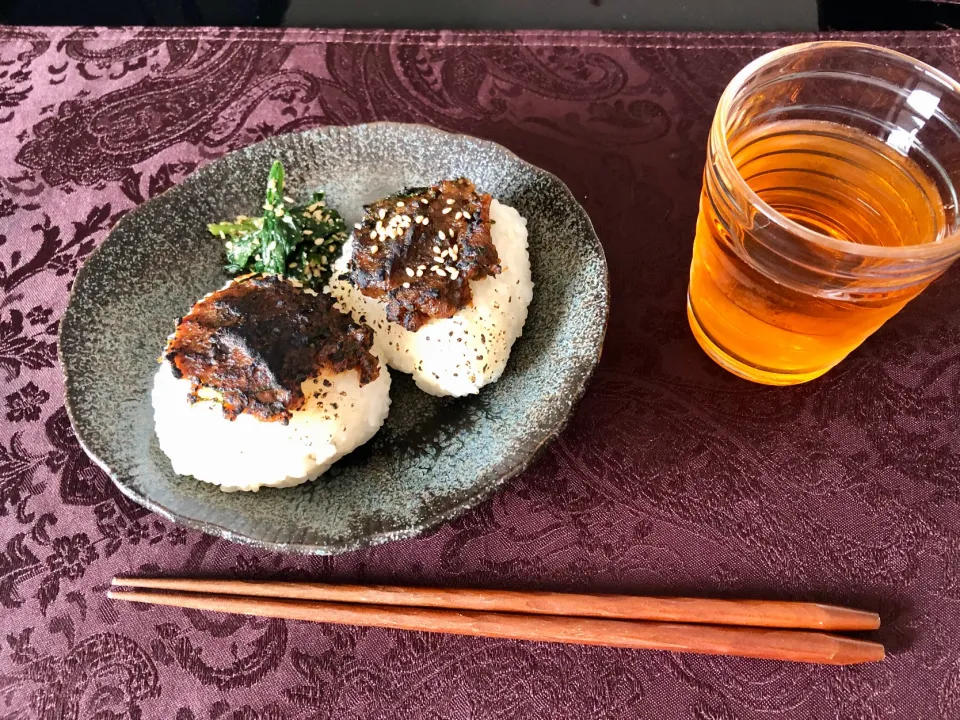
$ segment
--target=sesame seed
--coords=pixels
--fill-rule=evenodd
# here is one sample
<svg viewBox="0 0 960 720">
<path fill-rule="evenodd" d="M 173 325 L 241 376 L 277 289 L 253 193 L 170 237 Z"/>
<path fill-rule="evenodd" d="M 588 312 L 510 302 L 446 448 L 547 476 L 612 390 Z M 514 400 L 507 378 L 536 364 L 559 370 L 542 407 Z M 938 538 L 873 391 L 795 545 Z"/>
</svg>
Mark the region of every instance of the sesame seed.
<svg viewBox="0 0 960 720">
<path fill-rule="evenodd" d="M 446 277 L 446 272 L 442 269 L 437 268 L 436 272 L 435 270 L 436 274 L 442 277 Z"/>
<path fill-rule="evenodd" d="M 439 230 L 441 231 L 438 231 L 438 236 L 440 239 L 441 240 L 445 240 L 446 238 L 446 236 L 443 230 Z"/>
<path fill-rule="evenodd" d="M 402 285 L 403 288 L 410 288 L 411 286 L 409 282 L 404 282 Z"/>
<path fill-rule="evenodd" d="M 460 220 L 463 216 L 462 212 L 459 211 L 455 214 L 454 219 L 456 220 Z"/>
<path fill-rule="evenodd" d="M 369 252 L 372 254 L 376 254 L 377 253 L 379 249 L 379 245 L 371 245 L 369 248 Z"/>
<path fill-rule="evenodd" d="M 453 272 L 455 272 L 455 270 L 454 268 L 449 266 L 445 266 L 445 270 L 452 275 Z"/>
<path fill-rule="evenodd" d="M 404 269 L 406 270 L 405 271 L 408 276 L 413 277 L 415 273 L 414 274 L 414 270 L 408 267 Z"/>
<path fill-rule="evenodd" d="M 438 245 L 431 247 L 435 254 L 439 254 L 441 251 Z"/>
<path fill-rule="evenodd" d="M 299 265 L 295 262 L 292 262 L 288 264 L 288 268 L 295 268 Z"/>
<path fill-rule="evenodd" d="M 426 269 L 426 265 L 425 264 L 421 264 L 416 267 L 420 270 L 422 270 Z"/>
<path fill-rule="evenodd" d="M 294 202 L 293 198 L 292 198 L 288 196 L 283 196 L 284 201 L 290 204 L 293 204 Z"/>
<path fill-rule="evenodd" d="M 447 205 L 453 205 L 455 201 L 453 198 L 450 198 L 446 200 Z"/>
<path fill-rule="evenodd" d="M 273 210 L 273 206 L 270 202 L 265 202 L 262 206 L 264 210 L 268 211 L 272 211 Z"/>
<path fill-rule="evenodd" d="M 423 275 L 423 269 L 418 269 L 416 272 L 416 277 L 422 277 Z"/>
<path fill-rule="evenodd" d="M 302 232 L 303 235 L 308 236 L 313 235 L 313 231 L 306 229 L 305 228 Z"/>
<path fill-rule="evenodd" d="M 425 226 L 429 225 L 429 218 L 427 218 L 425 217 L 422 223 Z"/>
<path fill-rule="evenodd" d="M 440 268 L 439 267 L 438 265 L 432 265 L 430 268 L 430 270 L 435 272 L 436 271 Z"/>
<path fill-rule="evenodd" d="M 378 217 L 382 219 L 384 218 L 386 214 L 386 210 L 382 208 L 381 208 L 378 213 Z"/>
<path fill-rule="evenodd" d="M 326 264 L 328 261 L 328 257 L 325 255 L 321 255 L 321 262 L 322 264 Z"/>
<path fill-rule="evenodd" d="M 453 279 L 457 279 L 459 272 L 456 268 L 452 268 L 451 270 L 450 268 L 450 277 Z"/>
<path fill-rule="evenodd" d="M 314 240 L 314 246 L 318 246 L 322 245 L 324 241 L 323 238 L 318 238 Z"/>
<path fill-rule="evenodd" d="M 400 201 L 399 200 L 396 204 L 396 207 L 401 208 L 402 208 L 405 206 L 404 202 Z"/>
<path fill-rule="evenodd" d="M 441 255 L 437 255 L 433 257 L 433 260 L 438 263 L 443 263 L 444 261 L 442 256 Z"/>
<path fill-rule="evenodd" d="M 418 224 L 422 222 L 424 220 L 424 216 L 420 215 L 416 215 L 414 219 L 414 222 Z"/>
<path fill-rule="evenodd" d="M 377 238 L 378 233 L 375 230 L 370 232 L 370 239 L 372 240 Z"/>
<path fill-rule="evenodd" d="M 453 208 L 447 207 L 442 210 L 442 214 L 447 214 L 451 212 Z"/>
</svg>

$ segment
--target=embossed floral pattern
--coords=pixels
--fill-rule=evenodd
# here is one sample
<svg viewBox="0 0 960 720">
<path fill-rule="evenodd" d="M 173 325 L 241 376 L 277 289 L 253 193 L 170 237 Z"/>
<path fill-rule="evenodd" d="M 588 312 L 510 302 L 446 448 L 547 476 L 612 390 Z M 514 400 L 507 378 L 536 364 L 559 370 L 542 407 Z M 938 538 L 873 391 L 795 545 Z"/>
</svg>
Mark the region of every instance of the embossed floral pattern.
<svg viewBox="0 0 960 720">
<path fill-rule="evenodd" d="M 192 29 L 31 29 L 0 27 L 0 561 L 0 717 L 16 720 L 297 720 L 561 717 L 765 720 L 772 718 L 960 718 L 960 272 L 951 271 L 823 380 L 799 388 L 765 388 L 736 381 L 701 355 L 686 327 L 684 296 L 707 130 L 721 88 L 746 61 L 797 37 L 753 35 L 656 35 L 609 33 L 487 33 Z M 230 544 L 172 524 L 127 500 L 76 443 L 64 407 L 54 339 L 74 275 L 117 219 L 222 153 L 271 136 L 319 125 L 384 120 L 427 123 L 496 140 L 562 178 L 590 213 L 610 260 L 613 306 L 604 358 L 569 428 L 534 466 L 484 505 L 423 537 L 332 558 L 287 556 Z M 835 668 L 312 625 L 114 603 L 104 596 L 112 575 L 130 573 L 798 598 L 859 605 L 880 611 L 889 659 L 880 665 Z M 960 75 L 956 34 L 869 36 Z"/>
<path fill-rule="evenodd" d="M 53 312 L 52 308 L 47 308 L 37 305 L 30 310 L 27 314 L 27 319 L 31 325 L 38 325 L 48 322 Z"/>
<path fill-rule="evenodd" d="M 13 422 L 26 421 L 34 422 L 39 420 L 42 407 L 50 398 L 49 393 L 38 388 L 33 382 L 29 382 L 19 390 L 5 397 L 7 409 L 6 419 Z"/>
<path fill-rule="evenodd" d="M 45 559 L 49 573 L 73 580 L 81 578 L 87 567 L 99 557 L 95 548 L 91 544 L 86 534 L 79 533 L 70 537 L 64 536 L 55 539 L 52 544 L 52 553 Z"/>
</svg>

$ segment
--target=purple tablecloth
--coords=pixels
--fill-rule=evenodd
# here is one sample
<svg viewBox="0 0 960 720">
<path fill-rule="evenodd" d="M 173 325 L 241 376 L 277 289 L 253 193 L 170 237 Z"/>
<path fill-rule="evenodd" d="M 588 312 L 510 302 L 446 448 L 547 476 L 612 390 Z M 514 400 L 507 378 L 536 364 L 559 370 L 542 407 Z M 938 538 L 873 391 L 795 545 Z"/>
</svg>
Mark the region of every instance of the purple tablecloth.
<svg viewBox="0 0 960 720">
<path fill-rule="evenodd" d="M 0 717 L 274 720 L 281 718 L 678 718 L 960 718 L 960 272 L 949 273 L 828 376 L 805 386 L 783 390 L 751 385 L 723 373 L 698 350 L 685 324 L 684 295 L 708 125 L 721 88 L 745 62 L 798 36 L 198 30 L 4 29 L 0 39 L 0 486 Z M 124 500 L 78 448 L 65 415 L 54 341 L 74 272 L 118 217 L 218 155 L 272 135 L 314 126 L 381 120 L 422 122 L 495 140 L 561 177 L 590 212 L 611 264 L 613 306 L 605 355 L 569 428 L 538 463 L 484 505 L 424 537 L 333 558 L 308 558 L 258 551 L 176 527 Z M 811 599 L 877 609 L 889 658 L 881 664 L 841 668 L 310 625 L 117 604 L 104 598 L 110 577 L 130 571 L 419 584 Z M 920 57 L 948 72 L 960 73 L 957 34 L 858 35 Z"/>
</svg>

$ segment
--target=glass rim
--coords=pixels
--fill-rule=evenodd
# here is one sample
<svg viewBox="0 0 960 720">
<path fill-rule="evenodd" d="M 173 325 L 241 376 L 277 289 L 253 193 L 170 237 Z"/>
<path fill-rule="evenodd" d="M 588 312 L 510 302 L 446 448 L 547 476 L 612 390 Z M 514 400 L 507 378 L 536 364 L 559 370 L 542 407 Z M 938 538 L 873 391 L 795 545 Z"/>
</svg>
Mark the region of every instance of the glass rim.
<svg viewBox="0 0 960 720">
<path fill-rule="evenodd" d="M 783 229 L 809 242 L 846 253 L 867 257 L 897 259 L 938 259 L 960 251 L 960 231 L 947 235 L 942 241 L 899 246 L 868 245 L 840 239 L 813 230 L 788 218 L 763 200 L 746 182 L 734 164 L 727 141 L 726 130 L 734 97 L 759 70 L 773 62 L 817 48 L 826 48 L 868 51 L 911 65 L 943 86 L 960 100 L 960 83 L 945 73 L 909 55 L 873 44 L 839 40 L 821 40 L 788 45 L 763 54 L 742 68 L 727 85 L 720 98 L 710 132 L 711 148 L 718 162 L 750 203 Z"/>
</svg>

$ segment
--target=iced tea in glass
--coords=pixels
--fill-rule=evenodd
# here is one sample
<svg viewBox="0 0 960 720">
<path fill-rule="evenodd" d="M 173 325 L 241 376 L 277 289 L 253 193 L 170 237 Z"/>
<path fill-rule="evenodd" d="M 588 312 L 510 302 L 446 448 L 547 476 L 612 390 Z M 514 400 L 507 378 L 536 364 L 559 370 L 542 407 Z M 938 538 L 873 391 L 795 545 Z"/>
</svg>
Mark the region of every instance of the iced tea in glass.
<svg viewBox="0 0 960 720">
<path fill-rule="evenodd" d="M 833 367 L 944 271 L 960 253 L 960 216 L 956 192 L 960 182 L 960 85 L 946 75 L 908 56 L 873 46 L 846 42 L 813 42 L 784 48 L 763 56 L 743 69 L 724 91 L 711 129 L 688 290 L 688 319 L 697 341 L 714 360 L 735 374 L 756 382 L 785 385 L 809 381 Z"/>
</svg>

